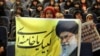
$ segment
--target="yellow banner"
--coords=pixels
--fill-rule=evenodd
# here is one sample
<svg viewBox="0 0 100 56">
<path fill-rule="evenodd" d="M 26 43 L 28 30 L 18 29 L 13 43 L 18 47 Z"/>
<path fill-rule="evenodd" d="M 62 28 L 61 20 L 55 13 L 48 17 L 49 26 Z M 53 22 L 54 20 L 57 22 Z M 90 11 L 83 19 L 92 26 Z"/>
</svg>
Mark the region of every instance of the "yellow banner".
<svg viewBox="0 0 100 56">
<path fill-rule="evenodd" d="M 61 51 L 61 47 L 60 40 L 57 36 L 55 30 L 55 28 L 58 22 L 58 20 L 50 20 L 35 18 L 20 17 L 16 17 L 16 43 L 15 52 L 15 56 L 60 56 Z"/>
</svg>

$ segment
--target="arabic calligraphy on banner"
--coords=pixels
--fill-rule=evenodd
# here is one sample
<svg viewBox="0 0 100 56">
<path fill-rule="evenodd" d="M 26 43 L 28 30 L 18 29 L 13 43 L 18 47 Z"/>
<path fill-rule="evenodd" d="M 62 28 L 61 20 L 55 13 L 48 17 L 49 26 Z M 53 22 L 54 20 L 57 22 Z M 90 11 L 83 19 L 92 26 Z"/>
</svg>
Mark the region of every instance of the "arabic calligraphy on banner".
<svg viewBox="0 0 100 56">
<path fill-rule="evenodd" d="M 16 43 L 15 52 L 15 56 L 59 56 L 61 52 L 61 49 L 60 40 L 56 35 L 55 31 L 55 27 L 58 21 L 56 20 L 57 21 L 53 20 L 43 20 L 30 18 L 18 17 L 16 19 Z"/>
</svg>

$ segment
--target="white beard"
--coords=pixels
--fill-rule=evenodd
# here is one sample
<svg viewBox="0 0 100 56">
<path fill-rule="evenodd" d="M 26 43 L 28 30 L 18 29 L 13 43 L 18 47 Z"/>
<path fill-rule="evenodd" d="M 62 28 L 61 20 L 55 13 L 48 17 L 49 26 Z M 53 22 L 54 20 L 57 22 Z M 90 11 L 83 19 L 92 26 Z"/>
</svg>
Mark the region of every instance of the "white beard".
<svg viewBox="0 0 100 56">
<path fill-rule="evenodd" d="M 75 36 L 74 34 L 69 40 L 70 41 L 64 44 L 62 44 L 62 52 L 61 56 L 68 56 L 75 50 L 78 45 L 77 44 L 77 40 Z M 77 56 L 76 54 L 75 56 Z"/>
</svg>

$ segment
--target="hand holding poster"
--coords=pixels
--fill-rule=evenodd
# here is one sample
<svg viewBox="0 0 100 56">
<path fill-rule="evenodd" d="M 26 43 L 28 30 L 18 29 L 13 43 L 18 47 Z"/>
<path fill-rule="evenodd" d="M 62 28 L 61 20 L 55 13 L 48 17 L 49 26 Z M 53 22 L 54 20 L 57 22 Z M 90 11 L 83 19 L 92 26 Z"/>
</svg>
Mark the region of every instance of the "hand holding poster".
<svg viewBox="0 0 100 56">
<path fill-rule="evenodd" d="M 79 50 L 80 50 L 80 34 L 79 34 L 80 33 L 79 30 L 81 30 L 79 26 L 80 26 L 79 23 L 80 21 L 77 20 L 69 20 L 67 19 L 67 20 L 58 20 L 58 19 L 52 20 L 52 19 L 38 19 L 38 18 L 26 18 L 26 17 L 18 17 L 16 18 L 16 49 L 15 49 L 15 54 L 16 56 L 62 56 L 62 53 L 63 53 L 63 49 L 65 49 L 66 48 L 68 52 L 69 51 L 68 53 L 64 53 L 64 54 L 68 54 L 68 56 L 71 56 L 71 54 L 75 56 L 79 56 Z M 61 34 L 59 32 L 60 36 L 57 35 L 57 31 L 62 29 L 59 29 L 57 30 L 58 25 L 60 24 L 60 22 L 64 22 L 65 23 L 65 27 L 69 27 L 67 28 L 67 32 L 64 32 L 65 33 L 64 35 L 62 33 Z M 68 48 L 68 49 L 66 47 L 63 48 L 62 46 L 66 46 L 62 44 L 62 38 L 59 38 L 65 35 L 66 39 L 68 39 L 68 41 L 67 40 L 64 41 L 69 44 L 67 47 L 71 47 L 71 48 Z M 72 45 L 75 45 L 75 47 L 74 48 L 72 48 Z M 78 33 L 73 34 L 74 33 L 74 31 Z M 75 54 L 72 54 L 75 51 Z M 67 26 L 67 25 L 70 25 L 70 26 Z M 74 40 L 71 40 L 71 39 L 74 39 Z M 67 34 L 66 36 L 65 34 Z M 74 42 L 76 43 L 74 44 Z M 65 56 L 65 55 L 63 55 L 63 56 Z M 63 26 L 60 26 L 63 27 Z M 76 28 L 73 28 L 76 27 Z M 64 24 L 62 23 L 64 25 Z M 74 29 L 72 30 L 72 29 Z M 70 44 L 72 44 L 70 45 Z M 68 49 L 70 49 L 68 50 Z M 70 50 L 72 50 L 70 51 Z M 66 23 L 65 22 L 66 22 Z M 71 24 L 71 25 L 70 24 Z M 73 24 L 73 25 L 72 24 Z M 72 25 L 72 26 L 71 25 Z M 70 31 L 69 30 L 70 30 Z M 77 36 L 77 37 L 76 37 Z"/>
</svg>

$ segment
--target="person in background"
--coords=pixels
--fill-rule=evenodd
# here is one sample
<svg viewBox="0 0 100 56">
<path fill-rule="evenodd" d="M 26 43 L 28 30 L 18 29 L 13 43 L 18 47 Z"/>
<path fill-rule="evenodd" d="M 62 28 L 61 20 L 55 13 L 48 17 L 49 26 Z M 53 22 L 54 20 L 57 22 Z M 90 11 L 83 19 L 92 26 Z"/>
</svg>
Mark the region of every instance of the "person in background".
<svg viewBox="0 0 100 56">
<path fill-rule="evenodd" d="M 32 0 L 20 0 L 22 4 L 23 8 L 23 9 L 27 9 L 27 8 L 31 3 Z"/>
<path fill-rule="evenodd" d="M 82 9 L 84 13 L 87 13 L 87 8 L 92 4 L 89 4 L 88 0 L 80 0 L 81 6 Z"/>
<path fill-rule="evenodd" d="M 77 1 L 73 3 L 73 7 L 69 8 L 69 14 L 74 14 L 75 11 L 78 10 L 82 12 L 83 13 L 84 13 L 81 7 L 81 5 L 80 1 Z"/>
<path fill-rule="evenodd" d="M 10 0 L 11 3 L 14 3 L 16 1 L 14 0 Z"/>
<path fill-rule="evenodd" d="M 23 13 L 23 9 L 21 7 L 17 7 L 19 8 L 16 8 L 15 12 L 15 16 L 22 16 L 20 17 L 24 16 Z"/>
<path fill-rule="evenodd" d="M 5 49 L 4 48 L 4 44 L 2 40 L 0 40 L 0 56 L 6 56 Z"/>
<path fill-rule="evenodd" d="M 56 11 L 57 12 L 61 12 L 61 8 L 59 4 L 60 3 L 55 3 L 54 7 Z"/>
<path fill-rule="evenodd" d="M 66 0 L 58 0 L 59 5 L 62 5 L 65 1 Z"/>
<path fill-rule="evenodd" d="M 43 0 L 43 3 L 42 4 L 44 5 L 50 1 L 51 0 Z"/>
<path fill-rule="evenodd" d="M 100 0 L 96 0 L 94 1 L 98 4 L 100 4 Z"/>
<path fill-rule="evenodd" d="M 56 12 L 54 8 L 55 7 L 49 6 L 47 6 L 44 10 L 44 18 L 53 18 L 54 20 Z"/>
<path fill-rule="evenodd" d="M 86 22 L 91 21 L 93 21 L 94 18 L 92 14 L 90 13 L 88 14 L 87 14 L 86 18 Z"/>
<path fill-rule="evenodd" d="M 6 16 L 5 7 L 5 1 L 4 0 L 0 0 L 0 16 Z"/>
<path fill-rule="evenodd" d="M 11 10 L 11 9 L 13 5 L 13 2 L 12 4 L 10 0 L 5 0 L 7 9 L 10 10 Z"/>
<path fill-rule="evenodd" d="M 40 14 L 40 18 L 44 18 L 45 16 L 43 11 L 41 11 Z"/>
<path fill-rule="evenodd" d="M 55 1 L 54 0 L 50 0 L 50 2 L 48 6 L 50 6 L 54 7 L 55 3 Z"/>
<path fill-rule="evenodd" d="M 12 9 L 14 9 L 14 11 L 15 11 L 17 7 L 22 7 L 23 9 L 22 4 L 20 0 L 16 0 L 13 4 Z"/>
<path fill-rule="evenodd" d="M 66 14 L 68 14 L 69 10 L 69 8 L 73 7 L 73 5 L 70 0 L 66 0 L 68 1 L 65 1 L 64 8 Z"/>
<path fill-rule="evenodd" d="M 95 13 L 98 8 L 98 4 L 95 2 L 94 2 L 91 7 L 89 7 L 87 11 L 89 12 L 87 13 Z"/>
<path fill-rule="evenodd" d="M 32 13 L 35 9 L 36 10 L 38 4 L 40 4 L 40 2 L 38 0 L 34 0 L 30 2 L 32 3 L 29 5 L 28 6 L 29 15 L 32 16 L 31 12 Z"/>
<path fill-rule="evenodd" d="M 96 14 L 97 18 L 98 17 L 100 16 L 100 4 L 99 4 L 95 2 L 94 2 L 90 8 L 89 6 L 88 13 L 92 13 Z"/>
<path fill-rule="evenodd" d="M 29 8 L 32 9 L 36 9 L 37 6 L 40 2 L 38 0 L 34 0 L 30 2 L 32 3 L 31 4 Z"/>
<path fill-rule="evenodd" d="M 64 15 L 62 13 L 58 12 L 56 14 L 56 18 L 59 19 L 64 19 Z"/>
<path fill-rule="evenodd" d="M 50 6 L 54 7 L 55 3 L 55 1 L 53 0 L 49 0 L 44 4 L 44 8 L 48 7 L 46 6 Z"/>
<path fill-rule="evenodd" d="M 77 56 L 77 52 L 78 50 L 77 49 L 78 45 L 77 41 L 78 41 L 76 36 L 78 33 L 78 24 L 74 21 L 59 21 L 56 27 L 56 32 L 57 36 L 61 39 L 62 51 L 61 55 L 59 56 Z"/>
<path fill-rule="evenodd" d="M 37 9 L 32 12 L 32 17 L 40 17 L 41 10 L 42 12 L 43 10 L 43 5 L 42 4 L 38 4 L 36 8 Z"/>
<path fill-rule="evenodd" d="M 81 11 L 78 10 L 74 12 L 73 17 L 76 19 L 80 19 L 83 24 L 85 20 L 84 18 L 83 20 L 83 15 Z"/>
<path fill-rule="evenodd" d="M 93 23 L 92 27 L 96 27 L 96 25 L 94 21 L 94 18 L 92 13 L 88 13 L 86 17 L 86 22 L 93 22 Z"/>
</svg>

